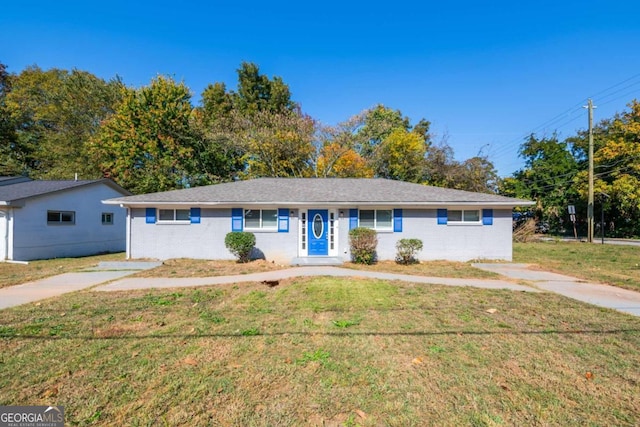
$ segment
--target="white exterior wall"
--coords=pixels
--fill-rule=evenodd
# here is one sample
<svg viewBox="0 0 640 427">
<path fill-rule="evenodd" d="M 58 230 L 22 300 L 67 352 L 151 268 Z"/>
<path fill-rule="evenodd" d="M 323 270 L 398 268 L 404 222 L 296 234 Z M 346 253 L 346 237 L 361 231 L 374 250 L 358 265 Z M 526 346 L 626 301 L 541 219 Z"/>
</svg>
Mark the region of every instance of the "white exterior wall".
<svg viewBox="0 0 640 427">
<path fill-rule="evenodd" d="M 9 218 L 10 210 L 0 210 L 0 260 L 4 260 L 9 259 Z"/>
<path fill-rule="evenodd" d="M 121 193 L 104 184 L 96 184 L 76 188 L 26 200 L 24 206 L 12 210 L 13 217 L 9 229 L 9 237 L 13 239 L 12 255 L 11 250 L 6 259 L 21 260 L 29 260 L 81 256 L 107 252 L 119 252 L 125 250 L 125 242 L 126 210 L 118 206 L 102 204 L 101 200 L 122 196 Z M 75 211 L 75 225 L 48 225 L 47 220 L 47 211 Z M 113 225 L 103 225 L 101 215 L 104 211 L 113 213 Z"/>
<path fill-rule="evenodd" d="M 445 260 L 466 261 L 474 259 L 512 260 L 512 222 L 511 209 L 493 209 L 493 225 L 472 224 L 457 224 L 437 225 L 437 209 L 411 209 L 403 208 L 403 232 L 378 232 L 378 260 L 394 260 L 396 253 L 395 244 L 401 238 L 416 238 L 422 240 L 424 248 L 417 256 L 422 260 Z M 177 258 L 218 259 L 234 260 L 234 256 L 225 247 L 224 240 L 227 233 L 231 232 L 231 208 L 212 209 L 201 208 L 201 224 L 165 224 L 161 223 L 147 224 L 145 208 L 131 209 L 130 251 L 128 257 L 163 259 Z M 256 235 L 256 256 L 280 263 L 290 263 L 293 258 L 299 256 L 299 216 L 302 209 L 290 209 L 289 232 L 247 230 Z M 349 262 L 350 258 L 348 238 L 349 232 L 349 208 L 336 208 L 338 240 L 337 255 Z M 332 207 L 319 207 L 324 210 Z"/>
<path fill-rule="evenodd" d="M 419 260 L 438 260 L 467 261 L 476 259 L 499 260 L 512 261 L 512 218 L 511 209 L 493 209 L 493 225 L 469 224 L 451 224 L 441 225 L 437 224 L 437 209 L 418 210 L 403 209 L 403 229 L 402 233 L 378 232 L 378 260 L 394 260 L 396 253 L 395 245 L 400 238 L 416 238 L 423 241 L 423 250 L 418 254 Z"/>
<path fill-rule="evenodd" d="M 160 259 L 183 258 L 235 260 L 234 255 L 229 252 L 224 243 L 226 234 L 232 231 L 231 208 L 214 209 L 206 208 L 201 208 L 200 224 L 158 223 L 146 224 L 146 208 L 135 208 L 130 210 L 131 214 L 131 235 L 130 258 L 147 258 Z M 246 230 L 253 232 L 256 238 L 254 257 L 288 264 L 297 254 L 298 230 L 298 210 L 293 210 L 294 214 L 289 216 L 289 232 Z M 162 209 L 171 207 L 157 206 Z M 181 206 L 181 210 L 189 207 Z"/>
</svg>

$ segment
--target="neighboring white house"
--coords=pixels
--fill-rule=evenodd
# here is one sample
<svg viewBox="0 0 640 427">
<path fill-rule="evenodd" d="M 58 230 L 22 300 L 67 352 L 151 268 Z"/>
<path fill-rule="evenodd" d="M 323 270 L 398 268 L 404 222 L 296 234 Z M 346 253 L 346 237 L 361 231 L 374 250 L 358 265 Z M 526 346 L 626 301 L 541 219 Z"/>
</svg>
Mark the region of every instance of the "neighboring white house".
<svg viewBox="0 0 640 427">
<path fill-rule="evenodd" d="M 512 259 L 512 207 L 532 205 L 529 201 L 489 194 L 461 191 L 383 179 L 329 178 L 263 178 L 180 190 L 118 198 L 104 201 L 108 205 L 119 205 L 127 208 L 127 258 L 165 258 L 234 259 L 224 244 L 226 234 L 232 231 L 250 231 L 256 235 L 256 256 L 283 263 L 297 264 L 348 261 L 350 257 L 348 234 L 353 227 L 370 227 L 378 232 L 377 256 L 381 260 L 395 260 L 397 240 L 404 238 L 415 238 L 423 240 L 424 248 L 418 256 L 422 260 Z"/>
<path fill-rule="evenodd" d="M 109 179 L 94 180 L 58 181 L 34 180 L 23 177 L 0 177 L 0 260 L 12 260 L 21 261 L 52 258 L 81 256 L 100 253 L 124 251 L 126 242 L 126 210 L 118 206 L 105 206 L 100 201 L 109 198 L 132 195 Z"/>
</svg>

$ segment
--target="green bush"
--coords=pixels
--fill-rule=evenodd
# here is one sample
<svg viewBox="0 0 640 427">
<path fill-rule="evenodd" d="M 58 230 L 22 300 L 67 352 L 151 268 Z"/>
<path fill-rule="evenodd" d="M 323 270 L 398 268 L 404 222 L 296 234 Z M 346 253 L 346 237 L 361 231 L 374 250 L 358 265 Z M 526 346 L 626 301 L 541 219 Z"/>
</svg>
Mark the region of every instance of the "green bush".
<svg viewBox="0 0 640 427">
<path fill-rule="evenodd" d="M 244 263 L 250 261 L 250 255 L 255 245 L 256 240 L 254 234 L 249 232 L 229 232 L 225 238 L 225 245 L 232 254 L 238 258 L 238 262 Z"/>
<path fill-rule="evenodd" d="M 377 234 L 375 230 L 361 227 L 353 228 L 349 233 L 349 239 L 351 256 L 353 263 L 365 264 L 369 265 L 374 263 L 376 260 Z"/>
<path fill-rule="evenodd" d="M 413 264 L 418 262 L 416 256 L 419 251 L 423 249 L 423 242 L 419 239 L 400 239 L 396 245 L 397 252 L 396 257 L 396 262 L 404 265 Z"/>
</svg>

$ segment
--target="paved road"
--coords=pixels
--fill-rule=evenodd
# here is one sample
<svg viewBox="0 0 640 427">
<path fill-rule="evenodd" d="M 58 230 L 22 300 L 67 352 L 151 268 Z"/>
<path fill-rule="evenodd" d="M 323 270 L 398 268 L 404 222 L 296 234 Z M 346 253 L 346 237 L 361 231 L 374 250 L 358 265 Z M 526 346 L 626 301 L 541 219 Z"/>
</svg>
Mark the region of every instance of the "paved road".
<svg viewBox="0 0 640 427">
<path fill-rule="evenodd" d="M 531 269 L 528 264 L 489 264 L 472 264 L 477 268 L 501 274 L 510 278 L 529 281 L 536 287 L 545 291 L 557 293 L 567 297 L 602 307 L 610 308 L 640 317 L 640 293 L 608 285 L 596 283 L 589 283 L 583 280 L 573 277 L 560 274 Z"/>
</svg>

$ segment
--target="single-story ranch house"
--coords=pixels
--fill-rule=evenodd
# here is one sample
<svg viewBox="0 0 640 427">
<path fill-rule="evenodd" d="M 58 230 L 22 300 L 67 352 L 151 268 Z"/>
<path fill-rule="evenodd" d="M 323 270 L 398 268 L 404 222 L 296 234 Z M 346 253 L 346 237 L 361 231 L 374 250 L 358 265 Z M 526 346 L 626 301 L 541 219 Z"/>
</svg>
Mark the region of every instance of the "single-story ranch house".
<svg viewBox="0 0 640 427">
<path fill-rule="evenodd" d="M 126 210 L 118 206 L 104 206 L 102 199 L 132 195 L 109 179 L 92 180 L 34 180 L 24 177 L 0 177 L 0 261 L 24 261 L 38 259 L 81 256 L 107 252 L 120 252 L 125 250 Z"/>
<path fill-rule="evenodd" d="M 348 234 L 354 227 L 368 227 L 376 230 L 378 235 L 377 255 L 379 260 L 394 260 L 396 253 L 396 242 L 403 238 L 417 238 L 423 240 L 424 248 L 418 256 L 422 260 L 512 259 L 512 207 L 534 204 L 528 201 L 495 195 L 454 190 L 384 179 L 330 178 L 261 178 L 179 190 L 117 198 L 103 201 L 108 205 L 127 207 L 127 241 L 126 250 L 128 258 L 156 258 L 235 259 L 224 244 L 226 234 L 233 231 L 248 231 L 256 235 L 255 255 L 275 262 L 297 264 L 349 261 L 350 257 Z"/>
</svg>

